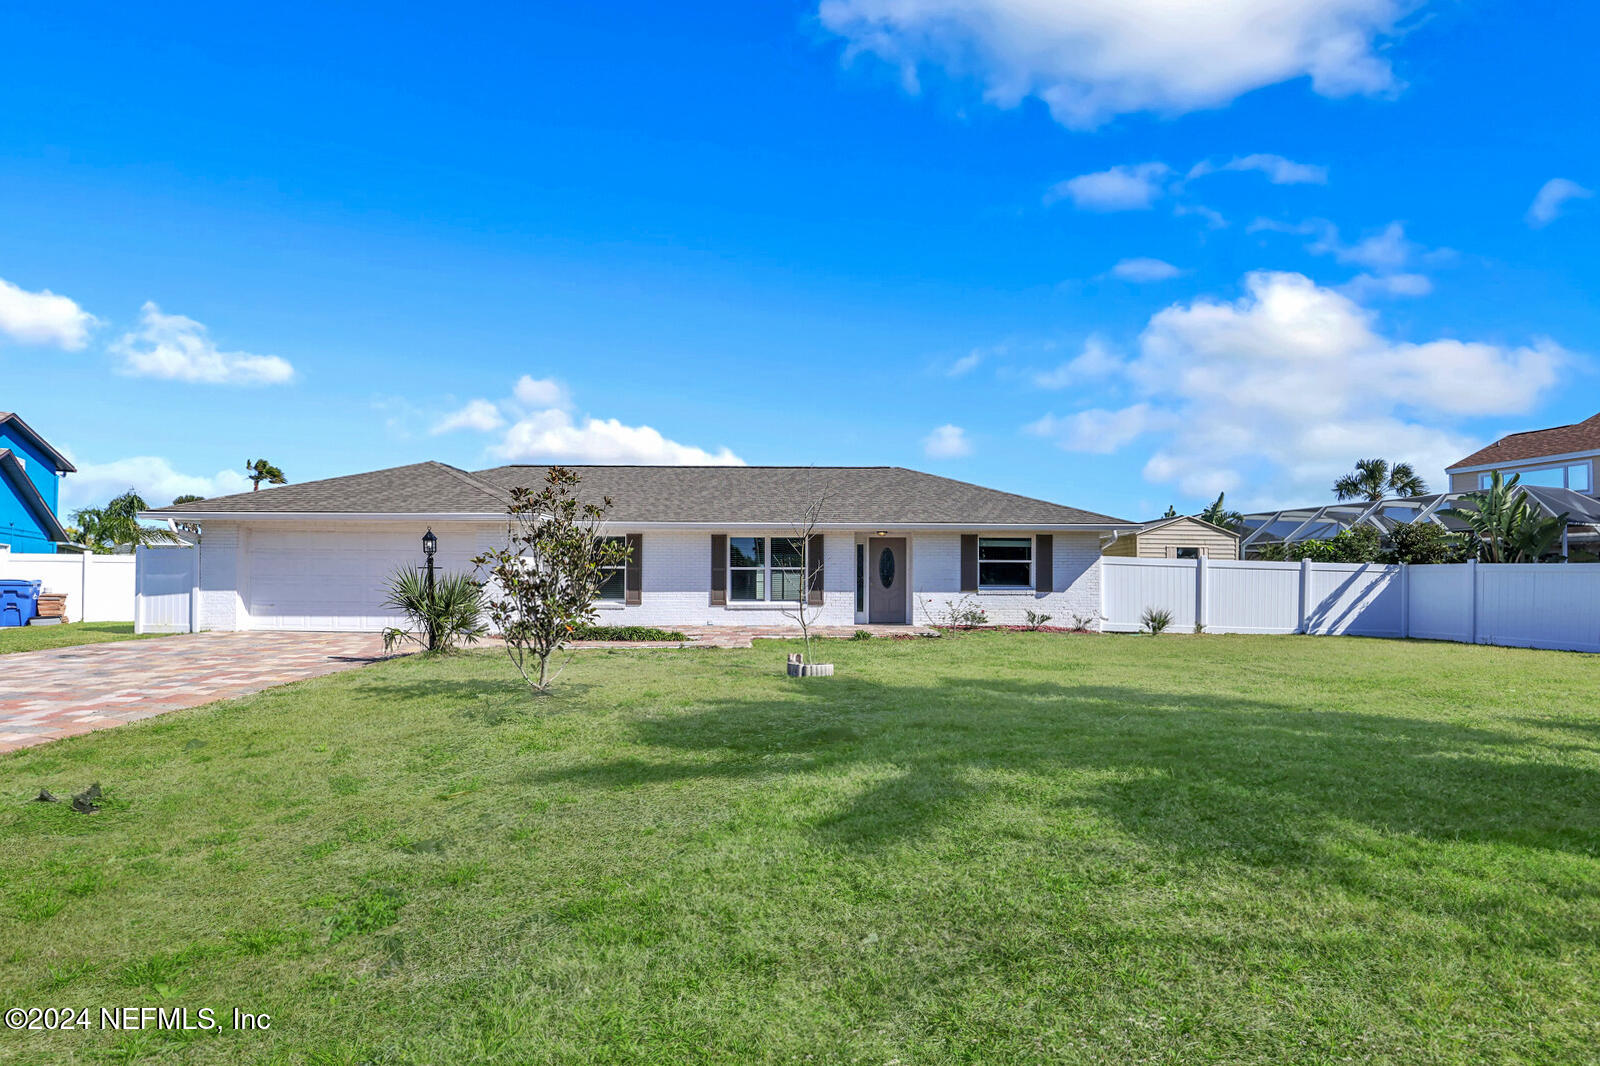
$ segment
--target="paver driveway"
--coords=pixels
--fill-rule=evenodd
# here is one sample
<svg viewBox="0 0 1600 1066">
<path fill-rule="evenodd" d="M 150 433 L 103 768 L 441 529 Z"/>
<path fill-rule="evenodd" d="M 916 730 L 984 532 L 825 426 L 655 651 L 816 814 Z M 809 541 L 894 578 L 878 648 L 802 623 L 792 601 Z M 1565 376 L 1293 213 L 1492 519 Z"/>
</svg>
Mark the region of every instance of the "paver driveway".
<svg viewBox="0 0 1600 1066">
<path fill-rule="evenodd" d="M 314 634 L 249 632 L 183 635 L 153 640 L 118 642 L 7 654 L 0 658 L 0 753 L 257 691 L 290 682 L 359 667 L 382 658 L 381 637 L 367 634 Z"/>
</svg>

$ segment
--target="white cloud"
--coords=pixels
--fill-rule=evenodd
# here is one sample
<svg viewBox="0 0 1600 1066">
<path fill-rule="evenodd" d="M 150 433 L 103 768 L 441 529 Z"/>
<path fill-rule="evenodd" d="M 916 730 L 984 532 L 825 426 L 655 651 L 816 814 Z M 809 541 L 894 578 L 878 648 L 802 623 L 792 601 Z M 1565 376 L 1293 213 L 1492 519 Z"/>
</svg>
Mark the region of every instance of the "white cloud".
<svg viewBox="0 0 1600 1066">
<path fill-rule="evenodd" d="M 509 427 L 502 441 L 491 448 L 491 453 L 505 461 L 559 461 L 593 463 L 621 463 L 659 465 L 744 465 L 743 460 L 724 447 L 714 452 L 669 440 L 653 427 L 625 425 L 618 420 L 587 417 L 577 421 L 567 410 L 550 408 L 528 414 Z"/>
<path fill-rule="evenodd" d="M 1078 356 L 1050 370 L 1036 373 L 1032 379 L 1037 386 L 1048 389 L 1059 389 L 1109 377 L 1121 370 L 1124 364 L 1102 337 L 1092 335 L 1086 341 L 1082 350 Z"/>
<path fill-rule="evenodd" d="M 1313 252 L 1326 252 L 1342 263 L 1351 263 L 1379 270 L 1398 270 L 1404 267 L 1419 250 L 1417 245 L 1406 238 L 1403 223 L 1391 222 L 1381 231 L 1364 237 L 1352 245 L 1340 245 L 1336 230 L 1322 242 L 1315 242 L 1312 246 Z"/>
<path fill-rule="evenodd" d="M 488 448 L 489 455 L 506 462 L 559 461 L 582 463 L 621 463 L 655 465 L 744 465 L 744 461 L 726 447 L 712 451 L 668 439 L 653 427 L 627 425 L 618 420 L 574 415 L 570 393 L 564 384 L 554 379 L 537 379 L 525 374 L 514 383 L 511 398 L 498 404 L 483 398 L 474 399 L 435 423 L 431 431 L 436 434 L 460 429 L 488 433 L 505 428 L 498 441 Z M 507 427 L 504 411 L 514 420 Z"/>
<path fill-rule="evenodd" d="M 1145 257 L 1123 258 L 1111 268 L 1110 275 L 1121 280 L 1139 283 L 1153 282 L 1172 279 L 1180 275 L 1184 272 L 1172 264 L 1159 259 Z"/>
<path fill-rule="evenodd" d="M 1234 302 L 1202 298 L 1154 314 L 1140 338 L 1138 355 L 1126 368 L 1137 402 L 1121 411 L 1094 411 L 1029 426 L 1072 450 L 1106 453 L 1145 432 L 1161 435 L 1144 475 L 1198 497 L 1239 489 L 1241 505 L 1298 504 L 1328 498 L 1328 486 L 1360 456 L 1376 454 L 1414 463 L 1428 480 L 1439 483 L 1443 467 L 1471 451 L 1476 443 L 1450 427 L 1458 417 L 1527 413 L 1552 389 L 1570 355 L 1548 339 L 1520 347 L 1442 339 L 1419 343 L 1398 342 L 1380 333 L 1376 316 L 1348 296 L 1293 273 L 1257 272 L 1244 277 L 1245 294 Z"/>
<path fill-rule="evenodd" d="M 1025 433 L 1052 440 L 1065 450 L 1108 455 L 1158 426 L 1161 420 L 1157 412 L 1147 404 L 1139 403 L 1118 410 L 1090 409 L 1059 417 L 1049 414 L 1023 427 Z"/>
<path fill-rule="evenodd" d="M 70 298 L 45 290 L 31 292 L 0 278 L 0 334 L 20 344 L 58 347 L 69 350 L 81 350 L 87 342 L 89 331 L 98 321 Z"/>
<path fill-rule="evenodd" d="M 1148 162 L 1143 164 L 1114 166 L 1104 171 L 1080 175 L 1057 183 L 1046 192 L 1045 203 L 1052 203 L 1068 198 L 1080 209 L 1103 212 L 1149 209 L 1164 192 L 1165 179 L 1171 172 L 1171 168 L 1163 162 Z"/>
<path fill-rule="evenodd" d="M 141 309 L 141 327 L 111 345 L 109 350 L 123 359 L 122 372 L 132 375 L 210 384 L 251 385 L 282 384 L 292 380 L 295 372 L 289 362 L 277 356 L 221 351 L 209 336 L 205 326 L 185 316 L 164 314 L 154 302 L 146 302 Z"/>
<path fill-rule="evenodd" d="M 1554 178 L 1544 184 L 1536 195 L 1526 214 L 1526 221 L 1531 227 L 1541 228 L 1558 218 L 1563 207 L 1570 200 L 1592 198 L 1594 191 L 1566 178 Z"/>
<path fill-rule="evenodd" d="M 562 407 L 570 403 L 570 397 L 564 385 L 554 379 L 537 379 L 525 374 L 518 379 L 513 388 L 513 395 L 517 402 L 528 408 Z"/>
<path fill-rule="evenodd" d="M 1414 297 L 1427 295 L 1433 291 L 1432 281 L 1425 275 L 1414 273 L 1403 273 L 1384 275 L 1362 273 L 1340 286 L 1339 290 L 1358 302 L 1375 297 Z"/>
<path fill-rule="evenodd" d="M 71 511 L 80 508 L 100 505 L 132 488 L 152 507 L 166 506 L 179 495 L 190 494 L 212 497 L 248 491 L 252 485 L 241 471 L 223 470 L 211 476 L 185 474 L 178 471 L 164 458 L 153 456 L 134 456 L 103 463 L 85 463 L 74 461 L 78 472 L 68 475 L 62 482 L 60 511 L 63 521 L 69 521 Z"/>
<path fill-rule="evenodd" d="M 953 362 L 946 372 L 948 377 L 958 377 L 963 376 L 975 369 L 981 363 L 985 353 L 975 348 L 966 355 L 959 358 Z"/>
<path fill-rule="evenodd" d="M 1237 172 L 1254 171 L 1263 173 L 1272 184 L 1326 184 L 1328 177 L 1328 168 L 1324 166 L 1298 163 L 1279 155 L 1267 153 L 1257 153 L 1237 158 L 1219 165 L 1206 161 L 1196 164 L 1187 175 L 1191 179 L 1219 172 Z"/>
<path fill-rule="evenodd" d="M 1210 207 L 1199 204 L 1179 204 L 1174 206 L 1173 211 L 1174 215 L 1180 217 L 1191 215 L 1197 216 L 1204 220 L 1208 229 L 1218 229 L 1225 228 L 1228 224 L 1227 220 L 1221 213 Z"/>
<path fill-rule="evenodd" d="M 924 454 L 932 458 L 960 458 L 971 454 L 972 448 L 963 428 L 952 424 L 946 424 L 938 427 L 923 439 Z"/>
<path fill-rule="evenodd" d="M 505 425 L 505 420 L 496 405 L 485 399 L 473 399 L 459 409 L 448 414 L 435 422 L 430 431 L 434 435 L 460 430 L 471 430 L 479 432 L 490 432 Z"/>
<path fill-rule="evenodd" d="M 1244 92 L 1306 76 L 1313 90 L 1327 97 L 1394 92 L 1398 83 L 1376 44 L 1415 3 L 1408 0 L 1214 0 L 1204 3 L 1158 0 L 820 0 L 821 25 L 848 41 L 848 56 L 868 52 L 899 68 L 908 91 L 916 92 L 919 68 L 931 65 L 980 83 L 988 103 L 1011 108 L 1030 95 L 1043 101 L 1060 124 L 1075 128 L 1094 128 L 1121 114 L 1150 111 L 1169 115 L 1225 105 Z"/>
</svg>

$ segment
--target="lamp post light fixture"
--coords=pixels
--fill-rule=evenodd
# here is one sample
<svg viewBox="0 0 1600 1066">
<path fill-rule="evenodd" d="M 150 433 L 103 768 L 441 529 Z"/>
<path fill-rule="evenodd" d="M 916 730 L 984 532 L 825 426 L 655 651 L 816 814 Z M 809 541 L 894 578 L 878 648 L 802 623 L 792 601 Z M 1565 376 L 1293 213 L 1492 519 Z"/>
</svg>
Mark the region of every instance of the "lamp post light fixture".
<svg viewBox="0 0 1600 1066">
<path fill-rule="evenodd" d="M 431 600 L 434 589 L 434 557 L 437 550 L 437 538 L 429 526 L 422 539 L 422 544 L 426 559 L 427 581 L 427 592 Z"/>
</svg>

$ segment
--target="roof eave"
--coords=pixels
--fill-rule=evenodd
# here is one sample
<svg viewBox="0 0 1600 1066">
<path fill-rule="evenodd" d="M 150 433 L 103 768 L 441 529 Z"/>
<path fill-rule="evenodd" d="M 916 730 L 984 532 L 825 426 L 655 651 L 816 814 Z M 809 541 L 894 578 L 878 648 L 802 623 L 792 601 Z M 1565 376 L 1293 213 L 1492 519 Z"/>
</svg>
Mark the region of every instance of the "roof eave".
<svg viewBox="0 0 1600 1066">
<path fill-rule="evenodd" d="M 457 521 L 504 522 L 506 515 L 501 512 L 322 512 L 296 511 L 213 511 L 161 509 L 139 512 L 139 519 L 155 521 L 253 521 Z M 857 521 L 817 523 L 816 529 L 832 532 L 890 531 L 895 532 L 947 532 L 963 530 L 984 530 L 1044 532 L 1106 532 L 1136 530 L 1138 523 L 1108 522 L 1023 522 L 1003 523 L 970 521 L 946 523 L 861 520 Z M 608 519 L 606 525 L 644 530 L 655 529 L 669 530 L 794 529 L 798 523 L 781 521 L 761 522 L 733 521 L 657 521 Z"/>
</svg>

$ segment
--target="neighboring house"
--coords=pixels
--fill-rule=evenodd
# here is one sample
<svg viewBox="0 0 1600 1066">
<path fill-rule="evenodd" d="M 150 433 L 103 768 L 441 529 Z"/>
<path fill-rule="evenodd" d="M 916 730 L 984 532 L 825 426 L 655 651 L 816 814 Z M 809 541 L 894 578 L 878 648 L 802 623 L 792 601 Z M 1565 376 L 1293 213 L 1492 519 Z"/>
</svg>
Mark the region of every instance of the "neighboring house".
<svg viewBox="0 0 1600 1066">
<path fill-rule="evenodd" d="M 65 543 L 70 538 L 57 517 L 60 479 L 67 473 L 75 471 L 75 467 L 14 413 L 0 411 L 0 546 L 19 553 L 56 553 L 58 543 Z"/>
<path fill-rule="evenodd" d="M 1595 464 L 1600 458 L 1600 413 L 1579 423 L 1511 434 L 1447 467 L 1451 492 L 1473 491 L 1487 486 L 1491 473 L 1498 470 L 1506 477 L 1518 473 L 1522 485 L 1567 489 L 1590 495 L 1596 494 Z"/>
<path fill-rule="evenodd" d="M 576 466 L 584 499 L 612 498 L 605 531 L 632 544 L 632 560 L 609 577 L 600 611 L 604 623 L 670 625 L 785 625 L 809 573 L 820 573 L 811 597 L 817 624 L 924 623 L 951 602 L 968 594 L 997 623 L 1021 622 L 1031 607 L 1065 619 L 1098 615 L 1101 535 L 1134 526 L 1107 516 L 896 467 L 720 467 Z M 199 523 L 199 628 L 222 630 L 249 629 L 375 631 L 396 617 L 383 603 L 390 574 L 422 564 L 420 539 L 429 527 L 438 537 L 437 566 L 470 571 L 472 555 L 505 543 L 507 493 L 513 486 L 539 487 L 546 466 L 506 466 L 470 473 L 434 461 L 362 474 L 272 488 L 146 512 L 146 517 Z M 808 543 L 794 534 L 808 501 L 825 499 L 817 534 Z"/>
<path fill-rule="evenodd" d="M 1236 560 L 1240 557 L 1239 534 L 1192 516 L 1179 516 L 1141 524 L 1133 531 L 1115 535 L 1103 549 L 1103 555 L 1120 557 L 1192 559 L 1202 557 L 1218 560 Z"/>
</svg>

